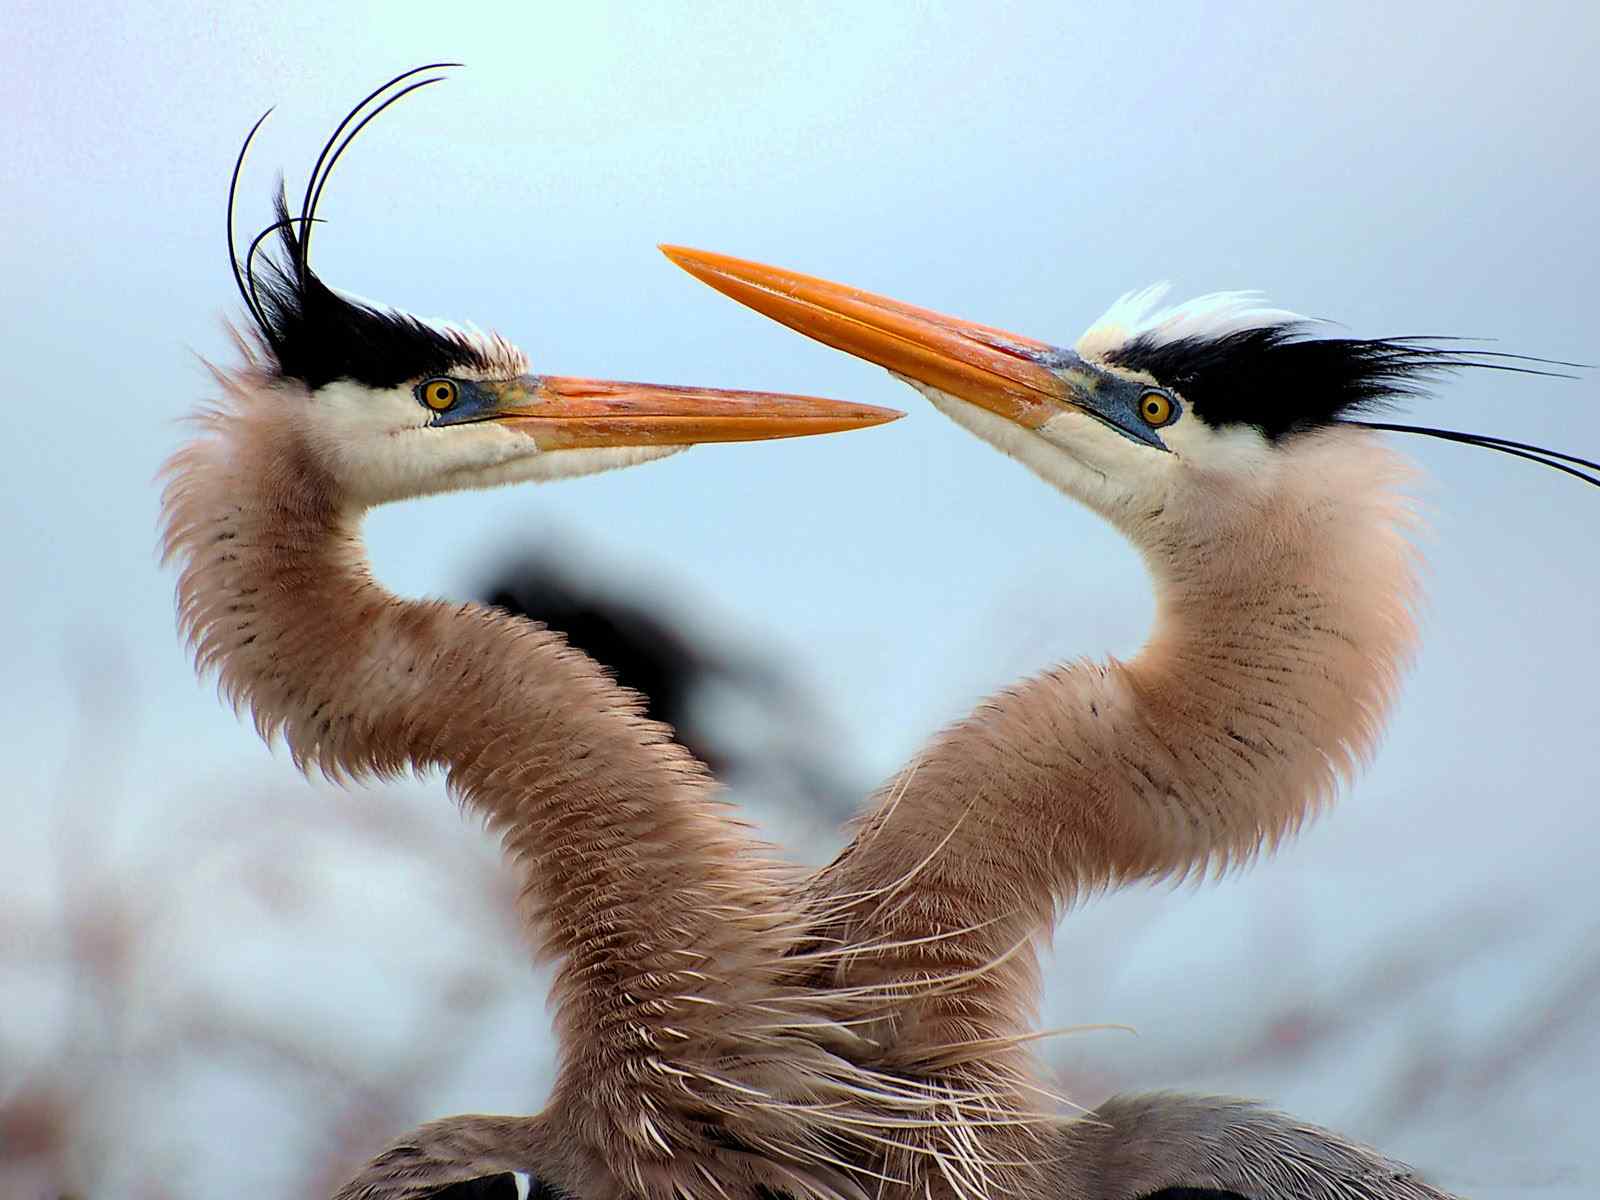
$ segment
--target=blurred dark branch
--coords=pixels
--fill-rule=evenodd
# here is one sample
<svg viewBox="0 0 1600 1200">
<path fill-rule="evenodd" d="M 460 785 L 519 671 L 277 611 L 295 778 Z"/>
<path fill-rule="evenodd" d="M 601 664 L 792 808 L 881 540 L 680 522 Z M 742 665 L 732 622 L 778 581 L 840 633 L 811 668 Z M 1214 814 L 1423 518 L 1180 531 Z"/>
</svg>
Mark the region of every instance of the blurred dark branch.
<svg viewBox="0 0 1600 1200">
<path fill-rule="evenodd" d="M 506 560 L 486 573 L 488 579 L 474 591 L 489 604 L 562 633 L 574 647 L 606 667 L 620 683 L 639 694 L 649 716 L 673 728 L 676 739 L 724 781 L 759 787 L 776 782 L 792 801 L 839 824 L 853 816 L 864 791 L 845 782 L 842 766 L 828 754 L 825 738 L 802 736 L 816 721 L 801 700 L 798 687 L 774 664 L 753 651 L 719 645 L 685 619 L 676 617 L 665 598 L 631 593 L 622 585 L 581 578 L 568 561 L 546 551 Z M 732 690 L 742 708 L 761 714 L 770 725 L 802 737 L 778 745 L 750 746 L 712 720 L 708 698 L 718 687 Z"/>
</svg>

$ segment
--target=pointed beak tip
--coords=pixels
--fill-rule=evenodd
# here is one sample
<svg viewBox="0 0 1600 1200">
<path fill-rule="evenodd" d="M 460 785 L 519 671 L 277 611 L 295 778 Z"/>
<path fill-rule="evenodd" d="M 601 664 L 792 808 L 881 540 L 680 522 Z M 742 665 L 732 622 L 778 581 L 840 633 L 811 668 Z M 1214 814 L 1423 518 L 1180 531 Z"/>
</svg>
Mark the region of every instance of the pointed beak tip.
<svg viewBox="0 0 1600 1200">
<path fill-rule="evenodd" d="M 673 261 L 675 266 L 680 267 L 702 283 L 707 283 L 722 291 L 717 280 L 740 280 L 743 268 L 759 266 L 709 250 L 694 250 L 693 246 L 677 246 L 667 241 L 655 247 Z"/>
<path fill-rule="evenodd" d="M 845 402 L 823 401 L 811 413 L 800 418 L 802 425 L 794 429 L 790 435 L 824 434 L 862 430 L 891 423 L 905 416 L 904 412 L 891 408 Z"/>
<path fill-rule="evenodd" d="M 681 265 L 685 259 L 691 258 L 696 254 L 691 248 L 671 243 L 658 243 L 657 248 L 672 261 Z"/>
<path fill-rule="evenodd" d="M 860 427 L 864 428 L 891 423 L 901 419 L 907 415 L 904 411 L 891 408 L 875 406 L 862 406 L 865 411 L 861 415 Z"/>
<path fill-rule="evenodd" d="M 815 340 L 882 367 L 907 383 L 930 385 L 1031 429 L 1041 426 L 1066 402 L 1066 386 L 1052 369 L 1047 355 L 1055 348 L 1026 337 L 924 309 L 835 282 L 747 260 L 671 244 L 659 246 L 674 263 L 709 286 L 748 307 Z"/>
</svg>

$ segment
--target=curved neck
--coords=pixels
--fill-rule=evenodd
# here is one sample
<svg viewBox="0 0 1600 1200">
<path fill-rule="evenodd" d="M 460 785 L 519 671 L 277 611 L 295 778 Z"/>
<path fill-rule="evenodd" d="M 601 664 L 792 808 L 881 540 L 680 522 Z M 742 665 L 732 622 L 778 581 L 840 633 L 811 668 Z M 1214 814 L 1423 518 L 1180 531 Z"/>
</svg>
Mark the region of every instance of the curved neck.
<svg viewBox="0 0 1600 1200">
<path fill-rule="evenodd" d="M 179 615 L 202 669 L 214 669 L 228 698 L 251 711 L 264 737 L 282 736 L 298 765 L 343 778 L 388 777 L 413 769 L 442 768 L 451 789 L 499 835 L 520 878 L 528 922 L 543 950 L 564 959 L 555 994 L 564 1061 L 554 1104 L 577 1110 L 570 1127 L 590 1131 L 598 1164 L 642 1194 L 675 1157 L 691 1163 L 717 1105 L 696 1100 L 684 1080 L 712 1070 L 740 1080 L 750 1006 L 772 1000 L 774 972 L 794 940 L 781 910 L 787 880 L 728 815 L 708 774 L 593 663 L 547 629 L 476 606 L 400 600 L 384 591 L 368 572 L 358 532 L 360 514 L 341 508 L 332 483 L 276 398 L 232 386 L 233 409 L 202 420 L 206 431 L 171 460 L 165 502 L 167 555 L 181 564 Z"/>
<path fill-rule="evenodd" d="M 1143 548 L 1159 593 L 1154 634 L 1133 661 L 1062 665 L 989 699 L 939 738 L 888 785 L 858 837 L 820 877 L 813 900 L 833 918 L 830 933 L 857 947 L 922 938 L 914 947 L 861 952 L 859 971 L 872 978 L 978 971 L 954 999 L 933 1001 L 902 1013 L 896 1043 L 906 1065 L 935 1058 L 954 1035 L 1002 1038 L 1025 1033 L 1038 982 L 1030 942 L 1049 931 L 1059 910 L 1083 894 L 1135 879 L 1179 877 L 1244 861 L 1297 829 L 1372 750 L 1414 639 L 1415 572 L 1402 464 L 1377 446 L 1329 440 L 1301 453 L 1306 482 L 1294 494 L 1208 506 L 1180 529 L 1151 522 L 1128 531 Z M 1205 512 L 1234 512 L 1249 504 L 1243 525 L 1204 527 Z"/>
</svg>

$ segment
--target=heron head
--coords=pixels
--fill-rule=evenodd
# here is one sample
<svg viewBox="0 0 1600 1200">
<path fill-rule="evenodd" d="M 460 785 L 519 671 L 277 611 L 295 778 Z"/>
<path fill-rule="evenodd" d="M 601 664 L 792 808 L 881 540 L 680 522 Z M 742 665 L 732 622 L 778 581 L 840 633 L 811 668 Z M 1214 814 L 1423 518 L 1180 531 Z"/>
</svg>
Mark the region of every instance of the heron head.
<svg viewBox="0 0 1600 1200">
<path fill-rule="evenodd" d="M 668 246 L 663 252 L 708 285 L 817 340 L 883 366 L 925 394 L 941 411 L 1116 524 L 1142 545 L 1232 537 L 1263 527 L 1263 512 L 1321 504 L 1352 478 L 1340 466 L 1392 466 L 1358 417 L 1415 392 L 1437 372 L 1470 365 L 1539 372 L 1445 342 L 1317 337 L 1315 323 L 1263 304 L 1254 293 L 1221 293 L 1166 307 L 1160 286 L 1124 296 L 1070 348 L 943 315 L 825 280 L 704 251 Z"/>
<path fill-rule="evenodd" d="M 861 428 L 896 419 L 895 410 L 805 397 L 560 377 L 532 372 L 524 355 L 507 341 L 472 328 L 420 317 L 334 290 L 310 266 L 310 244 L 326 179 L 354 137 L 393 102 L 441 78 L 428 72 L 451 64 L 436 64 L 399 75 L 364 99 L 333 132 L 313 167 L 298 214 L 292 215 L 284 187 L 277 191 L 275 221 L 257 235 L 242 258 L 235 251 L 233 209 L 244 158 L 264 116 L 248 135 L 236 162 L 229 194 L 228 245 L 236 283 L 253 323 L 261 353 L 252 356 L 262 389 L 291 406 L 289 418 L 345 500 L 363 506 L 424 494 L 565 477 L 652 460 L 700 443 L 762 440 Z"/>
</svg>

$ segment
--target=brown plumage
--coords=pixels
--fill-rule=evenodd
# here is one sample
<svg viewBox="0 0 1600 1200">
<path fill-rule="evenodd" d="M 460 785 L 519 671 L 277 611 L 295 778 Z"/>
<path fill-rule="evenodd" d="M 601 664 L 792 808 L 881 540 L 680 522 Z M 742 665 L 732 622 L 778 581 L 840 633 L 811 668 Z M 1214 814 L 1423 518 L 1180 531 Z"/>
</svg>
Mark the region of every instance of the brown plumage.
<svg viewBox="0 0 1600 1200">
<path fill-rule="evenodd" d="M 1419 1179 L 1410 1168 L 1319 1128 L 1241 1100 L 1164 1093 L 1115 1098 L 1061 1132 L 1038 1195 L 1053 1200 L 1216 1200 L 1234 1196 L 1255 1200 L 1451 1200 L 1447 1194 Z"/>
<path fill-rule="evenodd" d="M 706 772 L 597 667 L 548 630 L 476 606 L 400 600 L 379 588 L 365 566 L 358 525 L 371 505 L 447 490 L 558 478 L 646 461 L 693 442 L 813 433 L 880 423 L 893 413 L 830 401 L 537 377 L 509 344 L 352 301 L 323 286 L 307 264 L 306 242 L 326 172 L 348 143 L 335 131 L 295 217 L 280 200 L 280 259 L 235 272 L 262 347 L 216 377 L 222 395 L 168 466 L 164 546 L 179 568 L 179 619 L 203 670 L 303 767 L 348 780 L 438 767 L 453 793 L 503 838 L 537 948 L 557 958 L 558 1081 L 538 1117 L 457 1117 L 423 1126 L 379 1155 L 339 1194 L 346 1199 L 561 1193 L 575 1197 L 852 1197 L 871 1192 L 1091 1200 L 1197 1188 L 1274 1200 L 1295 1196 L 1419 1200 L 1441 1196 L 1377 1154 L 1243 1102 L 1168 1096 L 1114 1101 L 1083 1118 L 1066 1119 L 1026 1049 L 1038 974 L 1032 946 L 1065 903 L 1127 879 L 1176 877 L 1242 862 L 1294 829 L 1370 751 L 1413 637 L 1414 574 L 1402 464 L 1338 417 L 1440 362 L 1408 343 L 1360 343 L 1320 358 L 1346 391 L 1264 424 L 1247 382 L 1281 376 L 1288 337 L 1260 337 L 1231 309 L 1118 339 L 1092 331 L 1078 355 L 837 289 L 805 314 L 838 342 L 893 331 L 881 358 L 919 383 L 941 408 L 1113 521 L 1143 550 L 1159 588 L 1158 630 L 1135 661 L 1059 668 L 992 700 L 889 784 L 850 850 L 809 884 L 776 862 L 724 809 Z M 806 306 L 806 280 L 763 290 L 760 308 Z M 739 294 L 726 259 L 702 270 Z M 383 97 L 369 118 L 419 82 Z M 1238 386 L 1218 388 L 1218 362 Z"/>
<path fill-rule="evenodd" d="M 1159 594 L 1155 631 L 1135 659 L 1065 664 L 984 701 L 974 714 L 941 735 L 885 789 L 854 841 L 814 882 L 819 904 L 838 909 L 826 934 L 858 947 L 963 932 L 851 959 L 828 982 L 832 986 L 971 972 L 971 982 L 953 994 L 906 1001 L 887 1014 L 885 1069 L 939 1074 L 1005 1095 L 1021 1110 L 1037 1110 L 1028 1043 L 1039 985 L 1035 946 L 1064 906 L 1091 892 L 1136 879 L 1174 878 L 1240 863 L 1299 827 L 1372 750 L 1401 668 L 1412 650 L 1415 578 L 1401 463 L 1363 431 L 1331 430 L 1300 449 L 1293 477 L 1243 482 L 1220 473 L 1198 484 L 1208 494 L 1165 523 L 1140 513 L 1122 527 L 1143 551 Z M 998 1159 L 1024 1159 L 1031 1132 L 1023 1127 Z M 986 1048 L 976 1057 L 949 1049 L 973 1041 Z M 911 882 L 878 896 L 884 880 Z"/>
<path fill-rule="evenodd" d="M 1070 351 L 790 271 L 677 246 L 664 251 L 709 285 L 810 336 L 889 368 L 953 418 L 1108 520 L 1140 550 L 1157 590 L 1156 628 L 1133 660 L 1066 663 L 993 697 L 940 736 L 881 791 L 850 846 L 812 881 L 809 896 L 821 939 L 853 949 L 815 974 L 819 988 L 869 988 L 897 998 L 872 1015 L 873 1067 L 991 1096 L 1015 1121 L 901 1130 L 883 1168 L 939 1195 L 1129 1196 L 1166 1186 L 1235 1189 L 1262 1196 L 1439 1196 L 1379 1156 L 1247 1105 L 1173 1097 L 1120 1102 L 1056 1134 L 1034 1117 L 1051 1106 L 1030 1038 L 1040 978 L 1034 949 L 1063 909 L 1087 894 L 1136 879 L 1177 879 L 1241 864 L 1297 830 L 1373 752 L 1414 643 L 1418 580 L 1408 466 L 1356 418 L 1442 370 L 1475 365 L 1541 374 L 1523 361 L 1409 340 L 1311 339 L 1307 322 L 1233 293 L 1155 312 L 1157 292 L 1127 296 Z M 1593 463 L 1541 450 L 1548 465 Z M 1495 448 L 1537 448 L 1443 432 Z"/>
<path fill-rule="evenodd" d="M 560 1114 L 557 1163 L 540 1154 L 541 1169 L 557 1182 L 611 1180 L 617 1193 L 668 1196 L 685 1191 L 679 1171 L 714 1164 L 726 1183 L 743 1175 L 826 1196 L 840 1186 L 817 1162 L 765 1169 L 755 1155 L 782 1117 L 734 1100 L 760 1094 L 777 1106 L 833 1098 L 842 1069 L 814 1030 L 801 1037 L 784 1025 L 821 1022 L 805 994 L 785 994 L 774 978 L 796 941 L 785 876 L 718 799 L 709 774 L 594 665 L 550 632 L 479 606 L 400 600 L 374 583 L 358 539 L 361 515 L 305 429 L 312 395 L 255 367 L 220 375 L 224 403 L 199 418 L 201 433 L 170 462 L 165 545 L 180 565 L 179 618 L 202 670 L 216 670 L 225 697 L 252 714 L 264 738 L 283 738 L 298 765 L 349 780 L 440 767 L 452 791 L 499 835 L 522 878 L 525 913 L 542 952 L 560 958 L 555 1018 L 564 1053 L 551 1110 Z M 514 1145 L 536 1144 L 533 1126 Z"/>
<path fill-rule="evenodd" d="M 812 993 L 778 981 L 798 941 L 791 878 L 726 810 L 707 772 L 598 667 L 547 630 L 479 606 L 402 600 L 381 589 L 367 569 L 358 528 L 371 505 L 440 491 L 564 477 L 651 460 L 701 441 L 752 440 L 864 427 L 894 418 L 893 411 L 806 398 L 533 376 L 508 342 L 350 300 L 322 284 L 305 258 L 316 198 L 360 105 L 324 148 L 299 218 L 279 199 L 279 257 L 234 271 L 257 331 L 257 350 L 239 340 L 240 365 L 213 373 L 221 395 L 196 417 L 197 435 L 169 460 L 163 504 L 165 556 L 179 565 L 178 612 L 198 664 L 268 740 L 282 739 L 298 766 L 348 780 L 440 768 L 452 792 L 498 834 L 521 877 L 524 912 L 539 952 L 560 959 L 554 1006 L 562 1053 L 555 1092 L 544 1118 L 468 1119 L 429 1127 L 423 1153 L 354 1181 L 349 1196 L 422 1196 L 503 1160 L 586 1196 L 722 1196 L 764 1187 L 825 1198 L 858 1191 L 838 1164 L 834 1134 L 869 1077 L 833 1051 L 856 1040 Z M 411 72 L 373 93 L 372 116 L 416 86 Z M 813 1107 L 832 1115 L 797 1128 L 789 1113 Z"/>
</svg>

